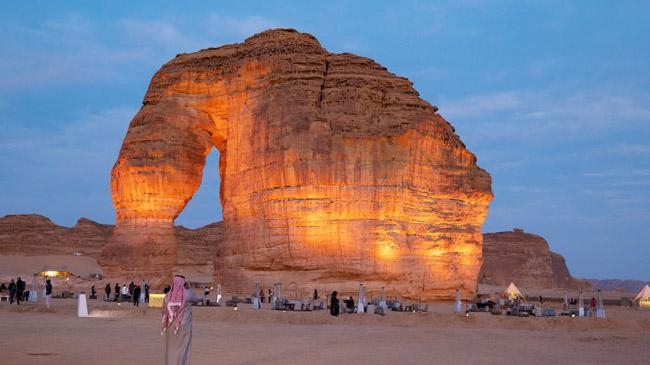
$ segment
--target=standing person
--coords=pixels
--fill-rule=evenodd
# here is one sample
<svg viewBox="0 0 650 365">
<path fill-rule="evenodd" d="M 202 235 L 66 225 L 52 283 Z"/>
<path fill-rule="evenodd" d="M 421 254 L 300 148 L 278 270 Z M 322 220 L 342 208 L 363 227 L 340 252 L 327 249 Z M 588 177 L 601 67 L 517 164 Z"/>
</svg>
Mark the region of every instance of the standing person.
<svg viewBox="0 0 650 365">
<path fill-rule="evenodd" d="M 133 305 L 135 306 L 139 306 L 139 301 L 141 292 L 141 288 L 138 284 L 137 286 L 135 286 L 133 293 Z"/>
<path fill-rule="evenodd" d="M 120 287 L 118 283 L 116 283 L 115 286 L 114 291 L 115 289 L 115 301 L 117 302 L 119 300 L 120 294 Z"/>
<path fill-rule="evenodd" d="M 97 294 L 96 290 L 95 285 L 92 285 L 91 290 L 91 294 L 90 299 L 97 299 Z"/>
<path fill-rule="evenodd" d="M 590 314 L 592 317 L 595 313 L 596 309 L 596 301 L 595 297 L 592 297 L 590 303 L 591 312 Z"/>
<path fill-rule="evenodd" d="M 206 286 L 204 287 L 203 298 L 203 303 L 204 305 L 208 305 L 209 303 L 209 297 L 210 291 L 208 286 Z"/>
<path fill-rule="evenodd" d="M 317 289 L 314 289 L 313 295 L 313 299 L 314 301 L 318 300 L 319 296 L 318 295 Z"/>
<path fill-rule="evenodd" d="M 271 289 L 269 287 L 268 292 L 268 303 L 271 303 L 272 297 L 273 294 Z"/>
<path fill-rule="evenodd" d="M 16 295 L 17 305 L 20 305 L 20 302 L 23 298 L 24 293 L 26 286 L 26 282 L 22 281 L 21 277 L 18 277 L 16 284 Z"/>
<path fill-rule="evenodd" d="M 130 299 L 129 296 L 129 288 L 128 288 L 125 283 L 122 287 L 121 292 L 121 294 L 122 300 L 127 301 Z"/>
<path fill-rule="evenodd" d="M 163 320 L 162 333 L 165 337 L 165 365 L 189 364 L 191 352 L 192 324 L 192 318 L 191 303 L 199 302 L 202 299 L 192 291 L 188 289 L 184 277 L 180 275 L 175 275 L 170 290 L 165 296 L 163 303 Z"/>
<path fill-rule="evenodd" d="M 339 301 L 337 297 L 337 291 L 333 291 L 331 296 L 330 305 L 330 314 L 333 316 L 338 316 L 339 312 Z"/>
<path fill-rule="evenodd" d="M 16 292 L 16 284 L 13 278 L 12 278 L 8 287 L 9 297 L 9 304 L 12 304 L 13 302 L 14 296 Z"/>
<path fill-rule="evenodd" d="M 145 300 L 144 298 L 145 303 L 149 303 L 149 300 L 150 286 L 149 282 L 146 282 L 144 285 Z"/>
<path fill-rule="evenodd" d="M 51 280 L 49 279 L 46 280 L 45 291 L 45 303 L 47 308 L 50 308 L 50 301 L 52 294 L 52 287 Z"/>
<path fill-rule="evenodd" d="M 263 303 L 264 303 L 265 296 L 264 291 L 263 289 L 260 289 L 260 294 L 259 292 L 260 298 L 260 302 Z"/>
<path fill-rule="evenodd" d="M 105 301 L 110 301 L 111 287 L 110 283 L 107 283 L 105 287 Z"/>
</svg>

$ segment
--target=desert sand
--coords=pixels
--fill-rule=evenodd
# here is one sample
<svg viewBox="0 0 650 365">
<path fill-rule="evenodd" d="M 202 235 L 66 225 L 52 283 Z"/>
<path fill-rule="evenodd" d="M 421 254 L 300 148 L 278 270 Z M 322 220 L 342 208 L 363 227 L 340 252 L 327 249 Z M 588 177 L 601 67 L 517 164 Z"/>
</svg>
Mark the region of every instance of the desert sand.
<svg viewBox="0 0 650 365">
<path fill-rule="evenodd" d="M 270 310 L 268 303 L 259 311 L 241 303 L 237 311 L 230 307 L 194 307 L 192 363 L 197 364 L 336 364 L 499 364 L 514 363 L 537 364 L 588 364 L 647 363 L 650 355 L 650 311 L 618 306 L 606 306 L 607 319 L 562 317 L 524 318 L 492 315 L 487 313 L 454 314 L 452 302 L 438 302 L 429 304 L 429 311 L 424 313 L 392 312 L 385 316 L 370 314 L 345 314 L 334 318 L 326 311 L 299 312 Z M 78 318 L 76 299 L 53 299 L 51 309 L 46 309 L 41 296 L 37 303 L 11 304 L 0 302 L 0 320 L 2 324 L 2 364 L 159 364 L 163 362 L 164 342 L 160 334 L 162 309 L 88 299 L 89 318 Z M 7 282 L 7 278 L 34 272 L 29 265 L 43 265 L 36 257 L 0 256 L 0 280 Z M 101 295 L 105 280 L 92 281 L 77 278 L 67 282 L 55 281 L 54 294 L 71 285 L 71 290 L 88 289 L 94 282 Z M 87 274 L 97 270 L 91 259 L 60 257 L 62 264 L 86 266 Z M 28 290 L 32 281 L 26 279 Z M 559 303 L 549 303 L 559 309 Z"/>
<path fill-rule="evenodd" d="M 327 364 L 338 363 L 361 364 L 493 364 L 515 363 L 536 364 L 582 364 L 647 363 L 650 345 L 650 311 L 616 307 L 606 307 L 607 319 L 558 317 L 538 318 L 521 318 L 491 315 L 487 313 L 472 313 L 467 317 L 452 313 L 452 303 L 436 303 L 427 313 L 393 312 L 384 317 L 373 314 L 346 314 L 333 318 L 325 311 L 301 312 L 274 311 L 268 308 L 254 310 L 248 305 L 241 305 L 237 311 L 229 307 L 194 307 L 192 358 L 193 364 L 260 364 L 273 363 L 296 364 Z M 89 318 L 77 318 L 76 299 L 55 299 L 48 311 L 42 302 L 17 305 L 0 304 L 0 318 L 3 330 L 3 364 L 160 364 L 163 360 L 164 343 L 160 333 L 161 309 L 89 300 Z"/>
</svg>

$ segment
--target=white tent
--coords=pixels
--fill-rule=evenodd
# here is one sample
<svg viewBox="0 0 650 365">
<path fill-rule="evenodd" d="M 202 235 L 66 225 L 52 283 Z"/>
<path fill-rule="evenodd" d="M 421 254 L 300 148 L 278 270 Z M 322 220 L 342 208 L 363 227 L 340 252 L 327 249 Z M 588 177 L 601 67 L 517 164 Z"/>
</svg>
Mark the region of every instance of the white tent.
<svg viewBox="0 0 650 365">
<path fill-rule="evenodd" d="M 503 293 L 505 294 L 507 298 L 512 300 L 517 298 L 521 299 L 526 300 L 525 296 L 523 295 L 515 285 L 515 284 L 511 282 L 507 288 L 505 289 Z"/>
<path fill-rule="evenodd" d="M 638 301 L 640 306 L 643 307 L 650 307 L 650 286 L 646 285 L 645 286 L 636 296 L 635 295 L 634 301 Z"/>
</svg>

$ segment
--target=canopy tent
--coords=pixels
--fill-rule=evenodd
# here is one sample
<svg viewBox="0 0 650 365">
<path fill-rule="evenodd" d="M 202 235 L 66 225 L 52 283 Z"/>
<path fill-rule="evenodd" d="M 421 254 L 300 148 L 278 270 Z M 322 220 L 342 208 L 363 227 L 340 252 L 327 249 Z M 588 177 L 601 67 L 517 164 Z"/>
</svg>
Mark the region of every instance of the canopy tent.
<svg viewBox="0 0 650 365">
<path fill-rule="evenodd" d="M 55 267 L 48 266 L 44 266 L 36 275 L 43 277 L 54 278 L 68 278 L 72 274 L 68 271 L 67 266 Z"/>
<path fill-rule="evenodd" d="M 505 289 L 503 293 L 507 298 L 512 300 L 517 299 L 521 299 L 526 300 L 526 298 L 519 290 L 515 285 L 515 284 L 511 282 L 507 288 Z"/>
<path fill-rule="evenodd" d="M 638 301 L 640 306 L 643 307 L 650 307 L 650 287 L 646 284 L 642 290 L 635 296 L 634 301 Z"/>
</svg>

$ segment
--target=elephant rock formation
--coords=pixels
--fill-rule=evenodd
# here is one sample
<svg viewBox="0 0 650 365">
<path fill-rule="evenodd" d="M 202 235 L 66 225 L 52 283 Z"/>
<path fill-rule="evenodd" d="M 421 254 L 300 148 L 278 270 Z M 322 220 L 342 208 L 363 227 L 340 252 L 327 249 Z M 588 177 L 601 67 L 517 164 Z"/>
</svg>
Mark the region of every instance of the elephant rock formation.
<svg viewBox="0 0 650 365">
<path fill-rule="evenodd" d="M 256 280 L 267 286 L 275 282 L 291 283 L 307 290 L 317 283 L 337 290 L 354 290 L 361 281 L 369 288 L 385 287 L 398 295 L 416 298 L 447 298 L 459 287 L 471 294 L 475 289 L 482 258 L 482 227 L 492 195 L 490 175 L 476 165 L 476 157 L 465 148 L 451 125 L 436 113 L 436 108 L 420 98 L 409 80 L 396 76 L 372 60 L 350 54 L 331 54 L 313 36 L 292 30 L 277 29 L 259 33 L 241 43 L 180 55 L 163 66 L 153 77 L 139 112 L 132 120 L 111 176 L 111 188 L 117 216 L 113 240 L 104 247 L 100 260 L 105 274 L 170 275 L 176 263 L 177 247 L 172 223 L 199 187 L 206 157 L 214 146 L 220 151 L 220 196 L 223 212 L 224 235 L 215 259 L 215 279 L 231 291 L 250 294 Z"/>
</svg>

